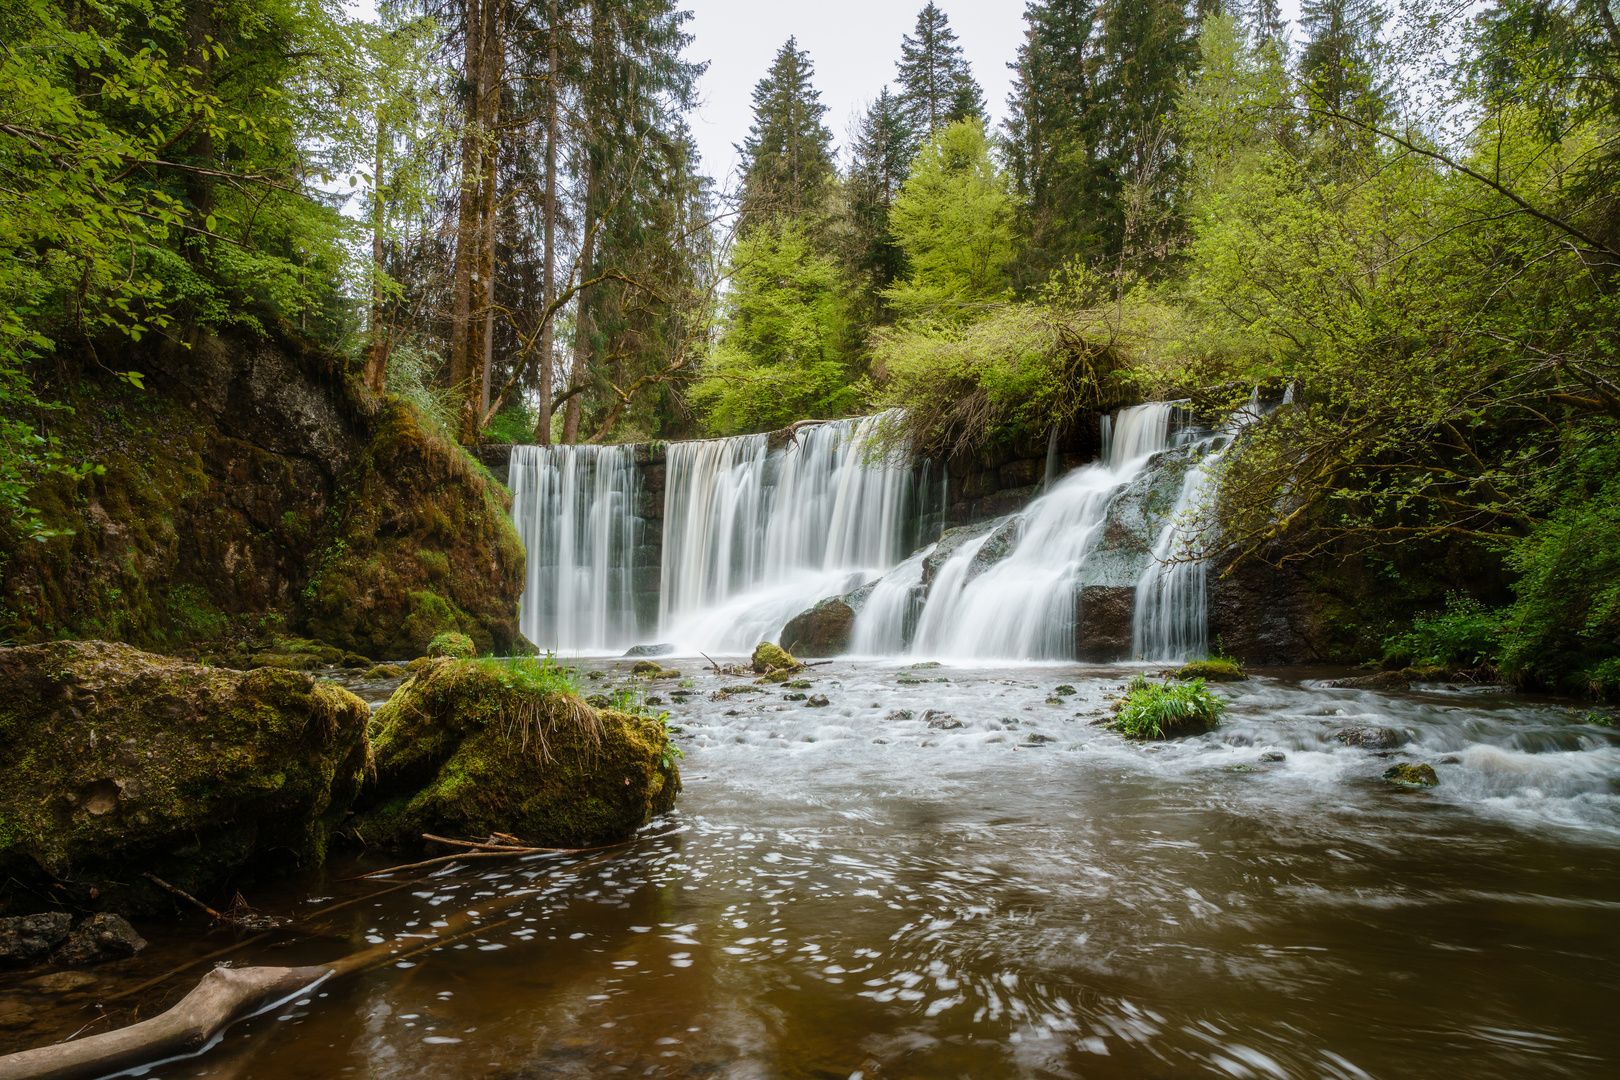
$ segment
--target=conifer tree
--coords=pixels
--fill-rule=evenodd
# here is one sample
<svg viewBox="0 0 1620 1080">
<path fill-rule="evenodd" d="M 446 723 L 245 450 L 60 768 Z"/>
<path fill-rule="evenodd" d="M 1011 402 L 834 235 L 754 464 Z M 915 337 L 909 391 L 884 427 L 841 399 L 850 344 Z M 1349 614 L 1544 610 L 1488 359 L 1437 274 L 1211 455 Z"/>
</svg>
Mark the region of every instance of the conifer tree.
<svg viewBox="0 0 1620 1080">
<path fill-rule="evenodd" d="M 893 283 L 903 270 L 904 256 L 889 228 L 889 215 L 892 204 L 907 176 L 912 134 L 898 98 L 885 85 L 877 99 L 870 104 L 856 131 L 846 189 L 849 215 L 854 234 L 850 263 L 854 276 L 860 280 L 873 317 L 879 312 L 881 290 Z"/>
<path fill-rule="evenodd" d="M 897 62 L 898 80 L 902 88 L 899 97 L 917 143 L 925 140 L 946 124 L 965 118 L 982 118 L 984 111 L 982 91 L 974 79 L 946 15 L 931 1 L 918 15 L 914 36 L 903 35 L 901 59 Z"/>
<path fill-rule="evenodd" d="M 807 52 L 799 49 L 792 36 L 779 50 L 768 72 L 756 86 L 753 94 L 754 122 L 744 143 L 738 148 L 744 157 L 743 207 L 753 221 L 759 214 L 777 212 L 800 213 L 818 204 L 833 173 L 830 130 L 821 121 L 827 110 L 811 81 L 815 70 Z"/>
<path fill-rule="evenodd" d="M 1300 56 L 1300 74 L 1307 87 L 1310 129 L 1325 138 L 1323 150 L 1332 170 L 1343 170 L 1349 157 L 1371 145 L 1371 136 L 1361 125 L 1379 123 L 1389 110 L 1388 89 L 1378 80 L 1378 36 L 1388 15 L 1378 0 L 1303 0 L 1301 20 L 1309 36 Z"/>
<path fill-rule="evenodd" d="M 1262 43 L 1282 41 L 1286 27 L 1285 21 L 1282 17 L 1278 0 L 1251 0 L 1233 13 L 1241 16 L 1244 26 L 1253 41 Z"/>
<path fill-rule="evenodd" d="M 1024 249 L 1016 277 L 1026 285 L 1039 280 L 1065 260 L 1095 244 L 1092 197 L 1096 181 L 1096 32 L 1101 14 L 1096 0 L 1040 0 L 1026 8 L 1027 34 L 1014 65 L 1015 81 L 1008 100 L 1006 153 L 1013 189 L 1020 201 Z"/>
</svg>

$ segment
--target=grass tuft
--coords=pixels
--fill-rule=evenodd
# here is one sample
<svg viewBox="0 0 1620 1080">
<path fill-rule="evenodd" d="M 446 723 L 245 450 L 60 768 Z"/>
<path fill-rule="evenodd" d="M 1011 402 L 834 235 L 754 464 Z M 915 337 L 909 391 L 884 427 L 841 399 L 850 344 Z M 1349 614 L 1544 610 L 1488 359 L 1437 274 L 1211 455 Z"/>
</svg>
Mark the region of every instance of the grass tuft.
<svg viewBox="0 0 1620 1080">
<path fill-rule="evenodd" d="M 1162 684 L 1151 683 L 1139 674 L 1129 685 L 1126 693 L 1119 703 L 1116 717 L 1110 726 L 1132 739 L 1162 739 L 1202 733 L 1218 725 L 1226 701 L 1207 689 L 1204 680 L 1173 681 Z"/>
</svg>

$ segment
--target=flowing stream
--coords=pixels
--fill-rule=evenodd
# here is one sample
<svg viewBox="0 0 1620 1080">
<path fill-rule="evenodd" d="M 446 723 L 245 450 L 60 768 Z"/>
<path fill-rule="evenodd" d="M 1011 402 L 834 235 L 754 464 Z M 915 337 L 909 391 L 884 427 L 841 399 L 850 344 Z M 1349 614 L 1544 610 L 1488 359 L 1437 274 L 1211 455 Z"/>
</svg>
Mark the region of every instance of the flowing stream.
<svg viewBox="0 0 1620 1080">
<path fill-rule="evenodd" d="M 698 657 L 669 658 L 694 684 L 667 705 L 680 732 L 686 788 L 676 811 L 633 847 L 592 857 L 545 857 L 408 876 L 413 884 L 321 918 L 325 906 L 389 887 L 349 878 L 394 860 L 377 853 L 274 886 L 243 886 L 257 909 L 307 918 L 225 957 L 235 963 L 314 964 L 379 941 L 398 944 L 398 963 L 324 987 L 233 1029 L 203 1057 L 154 1068 L 151 1077 L 531 1080 L 540 1077 L 786 1078 L 1253 1078 L 1257 1080 L 1610 1077 L 1620 1068 L 1620 1033 L 1611 1016 L 1620 984 L 1620 736 L 1564 705 L 1435 688 L 1397 695 L 1320 688 L 1315 671 L 1277 670 L 1216 689 L 1231 701 L 1227 722 L 1208 736 L 1143 747 L 1094 726 L 1131 671 L 1069 664 L 912 666 L 911 661 L 837 662 L 808 672 L 831 705 L 811 709 L 776 687 L 710 700 L 737 677 L 704 674 Z M 98 1018 L 106 996 L 233 941 L 199 917 L 194 926 L 137 925 L 153 944 L 142 956 L 51 983 L 23 973 L 0 980 L 0 1041 L 9 1049 L 63 1038 Z M 517 887 L 542 891 L 457 941 L 437 941 L 435 923 Z M 1393 762 L 1433 762 L 1441 786 L 1412 791 L 1379 779 Z M 1377 752 L 1343 744 L 1333 733 L 1354 726 L 1388 727 L 1401 745 Z M 140 995 L 140 1018 L 178 999 L 202 967 Z M 596 661 L 598 687 L 627 682 L 629 661 Z M 128 999 L 107 1010 L 114 1023 L 132 1018 Z M 356 684 L 374 699 L 388 686 Z"/>
</svg>

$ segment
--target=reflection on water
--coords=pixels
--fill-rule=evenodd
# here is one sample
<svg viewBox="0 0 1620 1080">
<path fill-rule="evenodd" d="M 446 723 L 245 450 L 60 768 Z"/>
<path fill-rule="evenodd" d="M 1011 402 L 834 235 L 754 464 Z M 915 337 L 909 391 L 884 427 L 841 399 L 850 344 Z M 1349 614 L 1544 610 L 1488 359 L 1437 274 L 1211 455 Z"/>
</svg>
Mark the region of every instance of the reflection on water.
<svg viewBox="0 0 1620 1080">
<path fill-rule="evenodd" d="M 588 860 L 548 858 L 435 876 L 269 937 L 230 958 L 240 963 L 311 964 L 378 940 L 423 951 L 232 1029 L 216 1051 L 153 1072 L 164 1077 L 922 1077 L 1192 1077 L 1611 1076 L 1620 1053 L 1610 1014 L 1620 976 L 1620 739 L 1559 706 L 1442 691 L 1400 697 L 1314 688 L 1291 675 L 1220 688 L 1233 708 L 1220 732 L 1176 745 L 1131 746 L 1093 725 L 1125 681 L 1123 671 L 1083 667 L 911 668 L 840 662 L 811 672 L 832 706 L 813 710 L 772 691 L 712 702 L 706 692 L 737 679 L 700 676 L 690 701 L 670 708 L 686 753 L 681 808 L 635 847 Z M 331 865 L 326 874 L 251 897 L 265 909 L 311 911 L 388 885 L 342 881 L 354 868 Z M 144 927 L 155 948 L 120 971 L 96 969 L 106 991 L 226 943 Z M 438 943 L 435 922 L 516 889 L 537 889 L 523 904 L 493 912 L 471 937 Z M 20 995 L 61 1038 L 92 1015 L 97 989 L 52 1008 L 40 990 Z M 1408 791 L 1378 779 L 1392 762 L 1433 762 L 1442 786 Z M 1391 728 L 1400 747 L 1379 752 L 1342 744 L 1332 733 L 1349 726 Z M 147 1016 L 191 985 L 189 974 L 142 1005 Z"/>
</svg>

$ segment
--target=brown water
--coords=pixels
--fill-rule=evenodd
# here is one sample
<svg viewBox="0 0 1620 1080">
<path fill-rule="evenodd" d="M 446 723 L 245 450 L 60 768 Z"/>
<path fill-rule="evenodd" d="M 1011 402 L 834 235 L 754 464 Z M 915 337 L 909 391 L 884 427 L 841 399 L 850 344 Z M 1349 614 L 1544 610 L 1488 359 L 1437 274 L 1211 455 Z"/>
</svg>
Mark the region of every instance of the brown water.
<svg viewBox="0 0 1620 1080">
<path fill-rule="evenodd" d="M 1620 1065 L 1614 1014 L 1620 967 L 1620 738 L 1562 705 L 1440 690 L 1396 696 L 1312 688 L 1296 671 L 1222 688 L 1233 708 L 1218 733 L 1172 745 L 1137 747 L 1090 725 L 1129 672 L 1071 666 L 924 669 L 842 662 L 814 670 L 833 706 L 811 710 L 774 692 L 716 703 L 703 692 L 738 679 L 697 676 L 697 695 L 670 710 L 686 754 L 680 809 L 635 846 L 597 859 L 550 858 L 444 873 L 320 919 L 319 910 L 387 885 L 345 882 L 353 863 L 250 897 L 261 908 L 308 918 L 229 956 L 236 963 L 313 964 L 380 940 L 424 950 L 381 970 L 323 987 L 233 1029 L 205 1055 L 152 1070 L 159 1077 L 858 1077 L 1610 1077 Z M 16 1049 L 96 1021 L 98 1002 L 135 981 L 230 943 L 227 932 L 143 925 L 154 947 L 81 988 L 0 995 L 33 1011 L 33 1026 L 0 1031 Z M 433 922 L 512 890 L 542 890 L 461 941 L 435 943 Z M 1386 757 L 1329 738 L 1347 723 L 1398 727 L 1408 742 Z M 1435 762 L 1441 787 L 1400 789 L 1378 779 L 1392 762 Z M 148 1016 L 186 990 L 201 967 L 137 998 Z M 961 728 L 928 728 L 925 708 L 949 711 Z M 124 1000 L 89 1031 L 131 1018 Z M 1066 682 L 1080 692 L 1048 705 L 1051 690 Z"/>
</svg>

